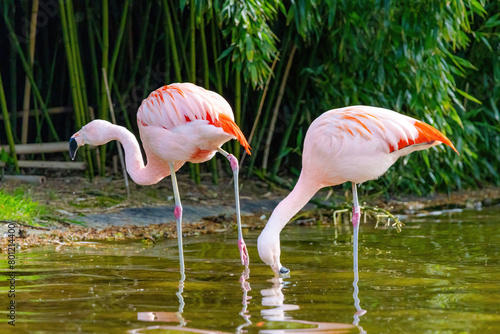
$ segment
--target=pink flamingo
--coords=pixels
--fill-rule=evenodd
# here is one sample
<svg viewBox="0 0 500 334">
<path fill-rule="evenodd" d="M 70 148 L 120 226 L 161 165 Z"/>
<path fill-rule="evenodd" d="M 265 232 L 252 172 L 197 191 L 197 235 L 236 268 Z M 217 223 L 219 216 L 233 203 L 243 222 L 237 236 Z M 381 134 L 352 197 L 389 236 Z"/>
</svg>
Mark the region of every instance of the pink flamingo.
<svg viewBox="0 0 500 334">
<path fill-rule="evenodd" d="M 421 150 L 443 143 L 449 146 L 458 153 L 450 140 L 432 126 L 390 110 L 366 106 L 353 106 L 327 111 L 312 122 L 305 136 L 302 163 L 302 170 L 296 185 L 289 195 L 278 204 L 258 239 L 258 252 L 263 262 L 270 266 L 276 274 L 286 274 L 290 271 L 280 264 L 280 232 L 287 223 L 312 197 L 320 188 L 341 184 L 348 181 L 352 182 L 353 202 L 353 212 L 355 273 L 357 269 L 357 244 L 360 215 L 356 184 L 377 178 L 386 172 L 397 159 L 414 151 Z"/>
<path fill-rule="evenodd" d="M 249 261 L 248 252 L 242 235 L 238 186 L 238 159 L 221 149 L 221 145 L 232 139 L 237 139 L 250 155 L 250 147 L 245 137 L 235 122 L 231 107 L 223 97 L 216 93 L 190 83 L 174 83 L 155 90 L 142 103 L 137 113 L 137 122 L 144 150 L 147 157 L 147 165 L 144 164 L 139 144 L 135 136 L 124 127 L 115 125 L 105 120 L 95 120 L 89 123 L 71 137 L 69 144 L 71 158 L 74 159 L 78 147 L 87 144 L 95 146 L 102 145 L 112 140 L 118 140 L 124 148 L 127 172 L 137 184 L 148 185 L 157 183 L 164 178 L 171 175 L 175 200 L 174 214 L 176 219 L 179 253 L 182 272 L 184 268 L 182 237 L 182 209 L 175 172 L 187 161 L 197 163 L 208 161 L 218 152 L 225 156 L 230 163 L 233 171 L 238 231 L 238 243 L 242 264 L 248 267 Z"/>
</svg>

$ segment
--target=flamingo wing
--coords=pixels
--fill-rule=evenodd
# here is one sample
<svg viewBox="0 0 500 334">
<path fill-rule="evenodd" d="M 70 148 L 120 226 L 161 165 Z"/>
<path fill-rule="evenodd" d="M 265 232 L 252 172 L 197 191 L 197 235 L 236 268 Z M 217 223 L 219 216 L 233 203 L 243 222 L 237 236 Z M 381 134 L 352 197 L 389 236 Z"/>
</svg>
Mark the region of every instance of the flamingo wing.
<svg viewBox="0 0 500 334">
<path fill-rule="evenodd" d="M 196 120 L 205 120 L 211 125 L 222 128 L 223 131 L 233 136 L 237 139 L 250 155 L 250 147 L 245 137 L 235 122 L 232 110 L 229 104 L 223 97 L 216 93 L 190 83 L 176 83 L 164 86 L 152 92 L 142 103 L 137 114 L 137 119 L 138 125 L 143 127 L 152 126 L 159 127 L 170 130 Z"/>
<path fill-rule="evenodd" d="M 412 118 L 387 109 L 365 106 L 354 106 L 332 110 L 325 113 L 324 124 L 334 128 L 332 132 L 339 138 L 360 136 L 368 142 L 375 139 L 384 142 L 384 146 L 388 153 L 400 151 L 408 147 L 408 149 L 401 152 L 406 154 L 412 151 L 430 147 L 438 144 L 443 143 L 451 147 L 454 151 L 458 153 L 456 149 L 449 139 L 439 131 L 433 127 L 425 123 Z"/>
</svg>

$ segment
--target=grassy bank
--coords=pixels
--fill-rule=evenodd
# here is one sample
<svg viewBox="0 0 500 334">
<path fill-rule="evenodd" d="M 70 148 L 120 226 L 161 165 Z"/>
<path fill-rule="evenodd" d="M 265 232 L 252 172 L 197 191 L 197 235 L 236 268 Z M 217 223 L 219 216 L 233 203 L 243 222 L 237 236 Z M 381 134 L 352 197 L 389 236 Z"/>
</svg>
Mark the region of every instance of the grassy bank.
<svg viewBox="0 0 500 334">
<path fill-rule="evenodd" d="M 12 193 L 8 193 L 0 189 L 0 220 L 18 222 L 31 225 L 43 225 L 42 220 L 49 213 L 49 209 L 45 206 L 40 204 L 36 201 L 33 201 L 28 194 L 22 188 L 18 188 Z"/>
</svg>

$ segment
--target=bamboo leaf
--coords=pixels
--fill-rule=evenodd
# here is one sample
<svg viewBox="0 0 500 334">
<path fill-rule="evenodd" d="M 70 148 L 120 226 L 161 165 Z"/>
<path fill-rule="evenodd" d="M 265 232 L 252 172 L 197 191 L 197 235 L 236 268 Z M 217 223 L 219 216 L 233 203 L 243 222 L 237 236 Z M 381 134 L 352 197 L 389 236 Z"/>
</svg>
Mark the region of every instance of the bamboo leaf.
<svg viewBox="0 0 500 334">
<path fill-rule="evenodd" d="M 483 103 L 471 95 L 457 88 L 456 87 L 456 91 L 467 99 L 479 104 L 481 104 Z"/>
</svg>

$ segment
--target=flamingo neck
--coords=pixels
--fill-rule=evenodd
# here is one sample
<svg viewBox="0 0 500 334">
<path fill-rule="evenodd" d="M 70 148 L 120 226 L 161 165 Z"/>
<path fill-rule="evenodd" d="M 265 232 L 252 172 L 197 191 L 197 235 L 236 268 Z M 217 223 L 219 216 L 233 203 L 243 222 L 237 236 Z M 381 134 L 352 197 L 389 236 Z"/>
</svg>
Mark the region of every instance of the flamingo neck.
<svg viewBox="0 0 500 334">
<path fill-rule="evenodd" d="M 317 184 L 309 180 L 301 173 L 298 181 L 294 188 L 287 197 L 282 200 L 277 206 L 273 212 L 265 228 L 266 232 L 271 232 L 279 234 L 284 227 L 296 213 L 300 211 L 309 201 L 320 188 Z"/>
<path fill-rule="evenodd" d="M 147 154 L 148 160 L 147 165 L 144 165 L 144 161 L 141 152 L 139 144 L 135 136 L 125 128 L 121 126 L 113 125 L 112 130 L 108 132 L 112 137 L 121 143 L 125 152 L 125 160 L 126 168 L 128 173 L 135 183 L 142 185 L 149 185 L 154 184 L 170 174 L 167 162 L 163 162 L 157 161 L 154 156 Z"/>
</svg>

